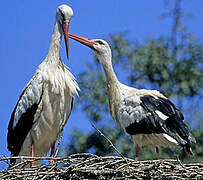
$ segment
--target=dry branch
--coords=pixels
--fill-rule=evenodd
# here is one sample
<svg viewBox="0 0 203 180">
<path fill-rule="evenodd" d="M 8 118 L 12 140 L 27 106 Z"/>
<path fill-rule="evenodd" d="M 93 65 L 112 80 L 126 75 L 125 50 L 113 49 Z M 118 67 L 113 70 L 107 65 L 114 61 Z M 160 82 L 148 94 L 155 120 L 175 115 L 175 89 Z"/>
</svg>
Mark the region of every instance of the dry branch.
<svg viewBox="0 0 203 180">
<path fill-rule="evenodd" d="M 100 135 L 106 139 L 110 146 L 111 147 L 122 157 L 124 158 L 124 157 L 114 145 L 109 138 L 106 137 L 95 125 L 91 122 L 92 127 L 96 130 L 97 130 Z"/>
</svg>

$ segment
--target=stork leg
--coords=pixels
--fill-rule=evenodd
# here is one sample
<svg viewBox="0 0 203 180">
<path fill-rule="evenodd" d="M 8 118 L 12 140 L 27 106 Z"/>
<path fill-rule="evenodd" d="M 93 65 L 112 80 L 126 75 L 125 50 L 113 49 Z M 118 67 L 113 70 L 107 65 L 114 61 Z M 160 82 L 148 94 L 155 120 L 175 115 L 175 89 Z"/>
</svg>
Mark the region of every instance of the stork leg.
<svg viewBox="0 0 203 180">
<path fill-rule="evenodd" d="M 139 158 L 138 155 L 139 157 L 139 147 L 137 143 L 136 145 L 136 160 L 140 159 Z"/>
<path fill-rule="evenodd" d="M 55 145 L 56 142 L 55 141 L 51 147 L 51 152 L 50 157 L 52 157 L 53 159 L 54 155 Z M 54 160 L 50 159 L 49 160 L 49 165 L 54 165 Z"/>
<path fill-rule="evenodd" d="M 32 141 L 31 148 L 31 157 L 34 157 L 34 143 Z M 34 160 L 33 160 L 30 165 L 32 168 L 34 165 Z"/>
<path fill-rule="evenodd" d="M 160 154 L 159 147 L 157 145 L 156 148 L 157 159 L 160 159 Z"/>
</svg>

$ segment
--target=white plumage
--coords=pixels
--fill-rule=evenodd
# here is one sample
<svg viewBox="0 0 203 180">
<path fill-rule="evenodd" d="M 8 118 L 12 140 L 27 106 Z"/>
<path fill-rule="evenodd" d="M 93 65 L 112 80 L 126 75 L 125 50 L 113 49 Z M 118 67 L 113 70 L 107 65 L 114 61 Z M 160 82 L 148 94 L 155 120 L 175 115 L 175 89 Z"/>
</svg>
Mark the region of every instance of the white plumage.
<svg viewBox="0 0 203 180">
<path fill-rule="evenodd" d="M 119 82 L 113 69 L 111 59 L 111 50 L 107 42 L 103 40 L 99 39 L 90 39 L 71 34 L 69 34 L 69 37 L 80 42 L 81 43 L 86 45 L 93 49 L 98 56 L 100 61 L 103 66 L 107 81 L 108 92 L 111 115 L 132 138 L 134 143 L 136 144 L 136 154 L 138 157 L 138 147 L 140 146 L 149 145 L 155 147 L 158 154 L 158 146 L 161 145 L 165 146 L 168 145 L 176 146 L 178 144 L 185 148 L 188 153 L 192 154 L 190 143 L 195 142 L 195 140 L 190 133 L 187 126 L 184 122 L 184 118 L 182 114 L 179 109 L 177 109 L 175 105 L 162 94 L 159 91 L 153 90 L 138 89 L 127 86 Z"/>
<path fill-rule="evenodd" d="M 23 90 L 14 110 L 12 114 L 8 128 L 8 134 L 7 138 L 8 142 L 8 148 L 11 152 L 12 156 L 22 155 L 33 156 L 42 156 L 46 153 L 48 153 L 51 147 L 51 156 L 53 156 L 54 147 L 61 130 L 66 123 L 68 119 L 72 109 L 73 98 L 74 94 L 78 95 L 77 90 L 79 90 L 78 85 L 73 76 L 62 62 L 60 56 L 60 46 L 63 33 L 64 34 L 66 45 L 66 49 L 68 52 L 68 41 L 67 43 L 68 26 L 73 13 L 72 9 L 66 5 L 62 5 L 58 7 L 56 15 L 56 20 L 48 54 L 44 61 L 40 64 L 34 75 Z"/>
</svg>

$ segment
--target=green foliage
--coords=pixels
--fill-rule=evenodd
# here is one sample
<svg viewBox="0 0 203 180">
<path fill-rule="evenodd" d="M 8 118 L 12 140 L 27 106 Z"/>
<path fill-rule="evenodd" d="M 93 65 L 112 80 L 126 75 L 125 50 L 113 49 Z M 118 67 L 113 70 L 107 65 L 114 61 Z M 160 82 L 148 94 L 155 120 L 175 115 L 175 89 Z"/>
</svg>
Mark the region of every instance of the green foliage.
<svg viewBox="0 0 203 180">
<path fill-rule="evenodd" d="M 95 65 L 88 64 L 87 67 L 87 72 L 81 73 L 79 76 L 79 83 L 81 88 L 82 86 L 82 92 L 80 98 L 79 98 L 77 103 L 82 103 L 83 111 L 87 113 L 87 116 L 94 120 L 95 122 L 99 121 L 104 118 L 104 116 L 97 112 L 108 112 L 108 106 L 104 106 L 104 104 L 108 104 L 107 92 L 106 91 L 104 87 L 106 87 L 106 83 L 104 74 L 99 70 L 98 66 L 94 64 Z M 96 71 L 91 71 L 94 69 Z"/>
<path fill-rule="evenodd" d="M 165 95 L 173 100 L 184 113 L 185 117 L 187 117 L 192 121 L 187 121 L 190 126 L 197 127 L 203 123 L 203 117 L 199 115 L 202 113 L 201 104 L 203 88 L 203 45 L 191 39 L 191 34 L 186 31 L 186 27 L 182 25 L 183 14 L 180 5 L 181 0 L 177 0 L 172 11 L 166 13 L 167 17 L 171 17 L 174 21 L 171 31 L 171 36 L 167 37 L 161 37 L 157 39 L 152 38 L 142 43 L 138 43 L 138 41 L 129 41 L 126 37 L 121 34 L 111 35 L 108 41 L 111 45 L 112 50 L 114 67 L 121 82 L 138 88 L 155 89 L 159 90 Z M 123 131 L 112 119 L 109 111 L 108 98 L 106 86 L 106 80 L 102 69 L 95 56 L 95 61 L 87 65 L 87 70 L 79 75 L 79 83 L 81 90 L 81 95 L 78 101 L 87 117 L 96 124 L 96 125 L 112 142 L 121 153 L 125 156 L 135 158 L 135 148 L 129 137 Z M 115 151 L 111 148 L 106 140 L 96 131 L 91 132 L 87 134 L 74 130 L 72 134 L 72 140 L 66 149 L 68 153 L 81 152 L 86 152 L 90 151 L 99 155 L 106 155 L 115 154 Z M 197 128 L 192 131 L 198 143 L 193 146 L 194 156 L 193 158 L 186 156 L 184 151 L 179 147 L 175 148 L 161 148 L 160 153 L 162 158 L 170 158 L 177 155 L 186 162 L 196 161 L 203 162 L 203 130 Z M 144 147 L 140 151 L 140 159 L 155 159 L 156 156 L 154 148 Z M 198 103 L 193 103 L 195 99 L 198 99 Z M 195 109 L 194 105 L 198 106 L 200 107 Z"/>
</svg>

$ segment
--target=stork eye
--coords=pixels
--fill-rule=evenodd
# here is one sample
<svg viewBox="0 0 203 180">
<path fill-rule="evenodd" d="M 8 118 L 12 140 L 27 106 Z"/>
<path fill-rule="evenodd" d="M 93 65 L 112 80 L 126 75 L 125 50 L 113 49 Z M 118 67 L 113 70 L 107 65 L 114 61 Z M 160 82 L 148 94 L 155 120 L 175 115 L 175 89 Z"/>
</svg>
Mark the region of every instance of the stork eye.
<svg viewBox="0 0 203 180">
<path fill-rule="evenodd" d="M 97 43 L 99 43 L 101 45 L 106 45 L 101 41 L 97 41 Z"/>
</svg>

